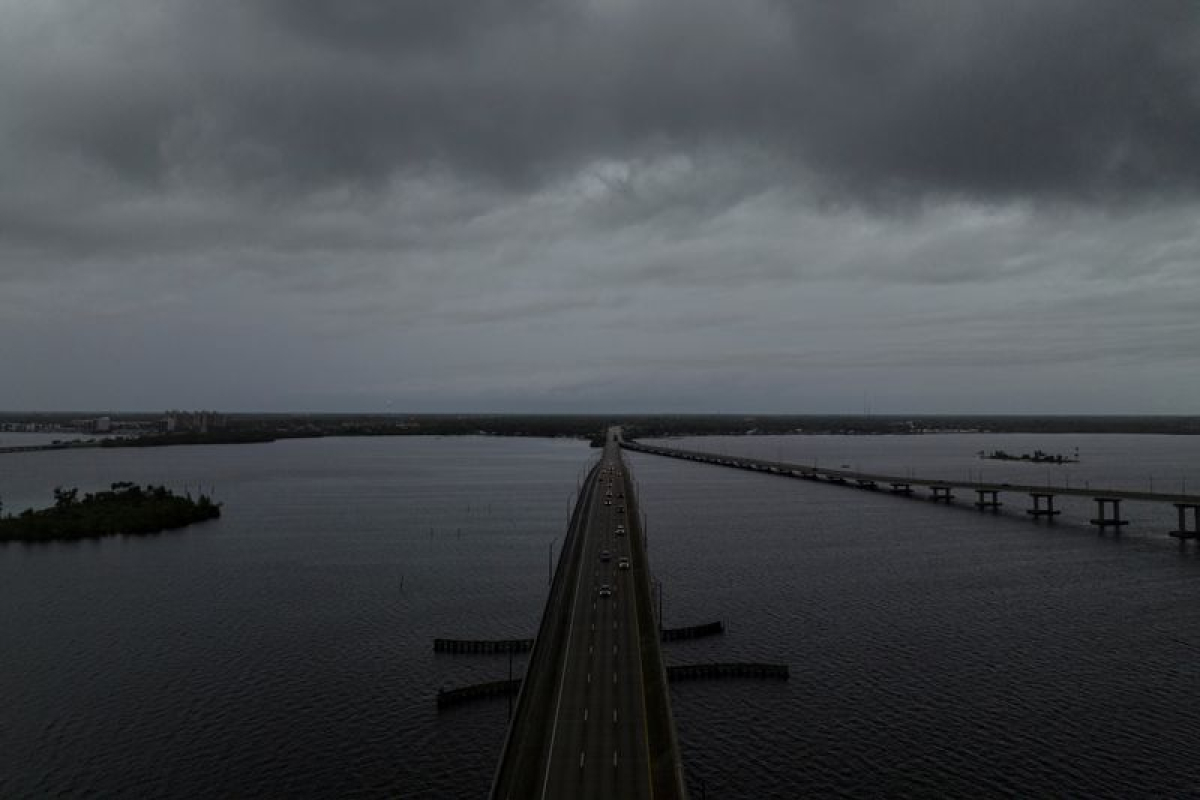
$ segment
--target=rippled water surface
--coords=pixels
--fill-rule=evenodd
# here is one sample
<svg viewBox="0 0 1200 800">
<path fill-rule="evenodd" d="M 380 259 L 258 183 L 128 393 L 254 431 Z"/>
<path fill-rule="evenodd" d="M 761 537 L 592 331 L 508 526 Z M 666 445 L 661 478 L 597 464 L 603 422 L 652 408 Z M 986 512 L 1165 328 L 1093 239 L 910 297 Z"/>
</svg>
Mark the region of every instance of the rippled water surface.
<svg viewBox="0 0 1200 800">
<path fill-rule="evenodd" d="M 562 532 L 579 474 L 593 452 L 577 441 L 397 438 L 290 441 L 261 445 L 25 454 L 0 458 L 0 490 L 8 508 L 48 504 L 54 484 L 77 485 L 88 491 L 122 479 L 215 489 L 226 510 L 221 520 L 157 537 L 35 546 L 0 546 L 0 584 L 4 658 L 0 668 L 0 797 L 61 794 L 105 796 L 332 796 L 477 797 L 486 792 L 504 734 L 506 708 L 493 702 L 438 716 L 433 702 L 438 687 L 506 677 L 506 658 L 434 656 L 434 636 L 495 637 L 532 635 L 544 601 L 549 543 Z"/>
<path fill-rule="evenodd" d="M 703 781 L 710 797 L 743 798 L 818 796 L 1200 796 L 1200 768 L 1179 746 L 1200 731 L 1200 706 L 1192 689 L 1200 675 L 1200 570 L 1194 544 L 1181 551 L 1156 515 L 1142 513 L 1126 533 L 1099 535 L 1083 515 L 1069 516 L 1052 527 L 1025 519 L 1026 497 L 1011 497 L 1003 515 L 981 514 L 965 502 L 955 509 L 858 490 L 631 454 L 650 531 L 651 563 L 668 584 L 666 622 L 719 617 L 728 623 L 726 636 L 669 648 L 667 660 L 742 659 L 787 662 L 793 667 L 790 683 L 686 684 L 673 687 L 673 706 L 694 791 Z M 674 446 L 829 464 L 965 476 L 969 468 L 1025 481 L 1042 467 L 977 460 L 978 449 L 1081 451 L 1075 479 L 1135 486 L 1153 470 L 1160 480 L 1200 480 L 1200 439 L 1184 437 L 757 437 L 671 441 Z"/>
<path fill-rule="evenodd" d="M 0 795 L 480 797 L 486 792 L 504 734 L 506 706 L 499 700 L 436 714 L 436 687 L 505 677 L 505 657 L 433 655 L 433 636 L 522 637 L 535 629 L 544 597 L 549 546 L 562 533 L 578 477 L 595 452 L 575 441 L 411 438 L 287 441 L 263 445 L 0 455 L 0 491 L 7 510 L 48 503 L 55 484 L 93 489 L 123 479 L 214 489 L 227 508 L 222 520 L 158 537 L 43 546 L 0 546 L 0 698 Z M 1166 537 L 1174 511 L 1130 505 L 1134 524 L 1119 537 L 1087 526 L 1088 505 L 1073 506 L 1054 527 L 1027 521 L 1018 497 L 996 515 L 830 486 L 631 454 L 648 528 L 652 569 L 665 582 L 664 611 L 668 626 L 723 619 L 725 636 L 666 646 L 668 663 L 749 659 L 791 664 L 789 683 L 734 681 L 675 685 L 671 697 L 694 797 L 751 798 L 850 795 L 1190 796 L 1200 794 L 1200 767 L 1188 754 L 1200 725 L 1200 557 Z M 1181 437 L 765 437 L 696 440 L 674 444 L 826 464 L 960 476 L 982 468 L 986 480 L 1048 476 L 1044 467 L 977 460 L 978 449 L 1080 451 L 1081 465 L 1051 468 L 1073 480 L 1141 487 L 1149 481 L 1200 484 L 1200 440 Z"/>
</svg>

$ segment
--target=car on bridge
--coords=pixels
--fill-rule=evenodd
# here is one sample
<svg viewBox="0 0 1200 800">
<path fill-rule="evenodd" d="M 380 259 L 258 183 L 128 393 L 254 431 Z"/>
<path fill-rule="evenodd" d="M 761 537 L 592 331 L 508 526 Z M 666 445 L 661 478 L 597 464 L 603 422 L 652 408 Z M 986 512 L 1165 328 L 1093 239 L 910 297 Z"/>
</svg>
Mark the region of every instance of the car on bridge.
<svg viewBox="0 0 1200 800">
<path fill-rule="evenodd" d="M 599 588 L 599 596 L 604 597 L 608 597 L 612 595 L 612 591 L 611 587 L 607 584 L 602 584 Z"/>
<path fill-rule="evenodd" d="M 628 570 L 631 566 L 629 558 L 625 557 L 621 557 L 618 562 L 618 568 L 624 570 Z"/>
<path fill-rule="evenodd" d="M 599 558 L 603 562 L 608 562 L 611 558 L 611 553 L 607 550 L 603 550 L 600 554 Z"/>
</svg>

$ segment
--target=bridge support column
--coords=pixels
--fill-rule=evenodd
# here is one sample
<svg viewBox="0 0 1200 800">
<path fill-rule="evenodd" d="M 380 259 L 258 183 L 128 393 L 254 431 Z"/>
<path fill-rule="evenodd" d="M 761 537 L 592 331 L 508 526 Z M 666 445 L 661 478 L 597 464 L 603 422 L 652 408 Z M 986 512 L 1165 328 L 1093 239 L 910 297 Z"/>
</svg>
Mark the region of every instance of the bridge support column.
<svg viewBox="0 0 1200 800">
<path fill-rule="evenodd" d="M 976 489 L 977 499 L 975 506 L 982 511 L 989 508 L 995 511 L 1003 504 L 998 499 L 998 490 L 988 489 Z"/>
<path fill-rule="evenodd" d="M 953 500 L 952 487 L 947 485 L 932 485 L 930 488 L 932 493 L 931 500 L 935 502 L 944 502 L 948 504 Z"/>
<path fill-rule="evenodd" d="M 1052 522 L 1054 517 L 1062 512 L 1054 508 L 1054 499 L 1055 495 L 1051 493 L 1035 492 L 1029 493 L 1033 501 L 1033 507 L 1025 512 L 1036 519 L 1045 516 Z M 1045 507 L 1041 504 L 1044 499 Z"/>
<path fill-rule="evenodd" d="M 910 496 L 914 493 L 909 483 L 898 483 L 894 482 L 890 484 L 890 492 L 894 494 Z"/>
<path fill-rule="evenodd" d="M 862 479 L 858 479 L 857 483 L 860 488 L 872 491 L 878 490 L 878 486 L 876 482 L 872 480 Z"/>
<path fill-rule="evenodd" d="M 1178 530 L 1168 532 L 1173 537 L 1179 538 L 1182 542 L 1192 538 L 1200 539 L 1200 504 L 1175 503 L 1178 514 Z M 1193 513 L 1193 525 L 1190 530 L 1187 526 L 1186 512 L 1190 509 Z"/>
<path fill-rule="evenodd" d="M 1120 519 L 1120 498 L 1114 498 L 1096 497 L 1097 509 L 1097 517 L 1090 520 L 1093 525 L 1097 525 L 1102 530 L 1110 526 L 1119 528 L 1127 524 L 1127 520 Z M 1107 515 L 1109 504 L 1111 504 L 1112 516 Z"/>
</svg>

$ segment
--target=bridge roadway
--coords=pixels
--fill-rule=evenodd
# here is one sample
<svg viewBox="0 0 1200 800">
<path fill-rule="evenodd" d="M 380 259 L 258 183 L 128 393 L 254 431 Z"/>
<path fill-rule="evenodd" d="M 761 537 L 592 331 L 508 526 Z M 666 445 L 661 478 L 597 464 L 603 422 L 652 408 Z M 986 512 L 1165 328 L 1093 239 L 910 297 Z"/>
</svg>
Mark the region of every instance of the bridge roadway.
<svg viewBox="0 0 1200 800">
<path fill-rule="evenodd" d="M 585 481 L 560 559 L 492 789 L 492 798 L 629 798 L 685 798 L 685 793 L 653 608 L 643 537 L 632 488 L 614 433 L 608 435 L 601 459 Z M 619 566 L 627 558 L 629 569 Z"/>
<path fill-rule="evenodd" d="M 896 486 L 918 486 L 1004 492 L 1059 495 L 1170 503 L 1190 505 L 1200 503 L 1200 496 L 1196 495 L 1099 488 L 1006 483 L 983 481 L 962 481 L 932 478 L 913 477 L 827 468 L 767 460 L 746 456 L 736 456 L 648 445 L 630 440 L 622 440 L 619 445 L 629 450 L 723 466 L 769 472 L 794 477 L 809 477 L 869 483 L 886 483 Z"/>
</svg>

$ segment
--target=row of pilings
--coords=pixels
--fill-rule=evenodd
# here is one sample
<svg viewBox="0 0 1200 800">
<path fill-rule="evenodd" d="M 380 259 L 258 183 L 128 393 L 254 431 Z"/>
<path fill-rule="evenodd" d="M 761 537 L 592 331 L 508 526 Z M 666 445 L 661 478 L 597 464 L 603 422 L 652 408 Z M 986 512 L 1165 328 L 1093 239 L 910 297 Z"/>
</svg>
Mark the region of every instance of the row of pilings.
<svg viewBox="0 0 1200 800">
<path fill-rule="evenodd" d="M 434 652 L 439 653 L 462 654 L 491 654 L 524 653 L 528 652 L 533 648 L 534 639 L 482 640 L 470 640 L 435 638 L 434 643 Z"/>
<path fill-rule="evenodd" d="M 433 643 L 434 653 L 461 654 L 492 654 L 525 653 L 532 650 L 534 639 L 478 640 L 435 638 Z M 665 642 L 687 640 L 723 634 L 725 629 L 721 620 L 693 626 L 663 629 L 661 633 L 661 640 Z"/>
<path fill-rule="evenodd" d="M 708 663 L 672 666 L 666 667 L 667 679 L 671 682 L 733 678 L 788 680 L 790 675 L 789 665 L 783 664 L 729 662 L 731 663 Z M 437 707 L 441 709 L 477 700 L 516 694 L 521 684 L 521 678 L 486 682 L 450 689 L 440 689 L 436 697 Z"/>
<path fill-rule="evenodd" d="M 668 642 L 693 639 L 722 634 L 724 633 L 724 624 L 720 621 L 716 621 L 699 625 L 677 628 L 665 628 L 661 630 L 661 641 Z"/>
<path fill-rule="evenodd" d="M 667 666 L 668 679 L 672 682 L 691 680 L 729 678 L 754 678 L 787 680 L 790 674 L 788 664 L 755 663 L 710 663 L 686 665 Z"/>
</svg>

